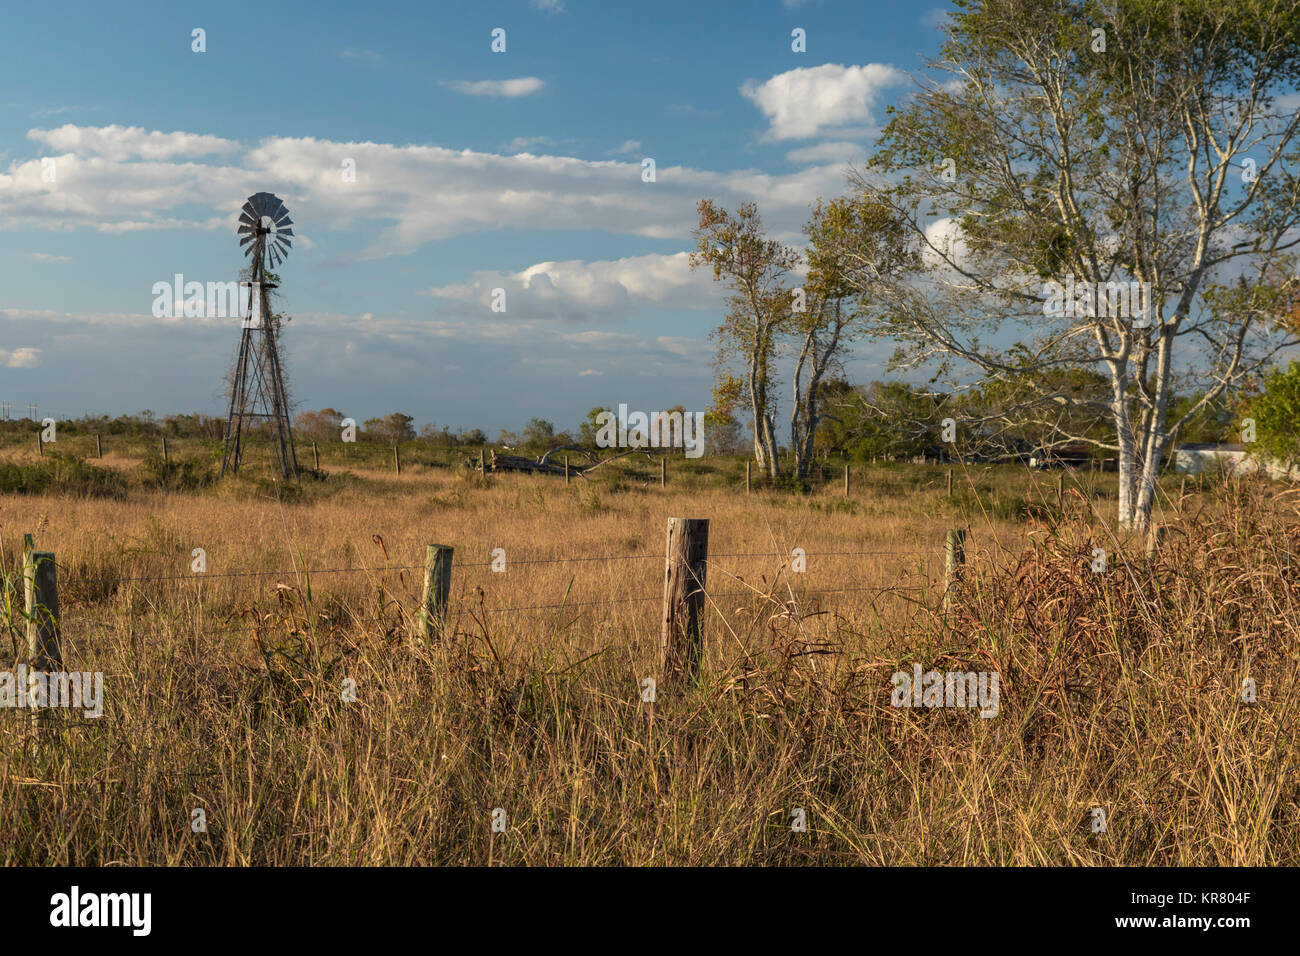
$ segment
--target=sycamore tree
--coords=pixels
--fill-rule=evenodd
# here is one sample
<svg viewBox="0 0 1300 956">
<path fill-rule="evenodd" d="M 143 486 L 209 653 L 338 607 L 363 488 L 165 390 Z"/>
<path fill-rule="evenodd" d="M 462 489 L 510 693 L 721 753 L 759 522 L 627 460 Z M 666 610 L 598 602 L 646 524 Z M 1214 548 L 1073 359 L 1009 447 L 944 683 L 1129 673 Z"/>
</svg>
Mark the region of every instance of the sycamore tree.
<svg viewBox="0 0 1300 956">
<path fill-rule="evenodd" d="M 893 309 L 875 330 L 904 341 L 897 364 L 951 368 L 984 386 L 1015 383 L 1011 413 L 1042 425 L 1042 440 L 1090 440 L 1118 456 L 1120 525 L 1139 530 L 1149 523 L 1159 468 L 1181 423 L 1250 379 L 1294 338 L 1259 303 L 1214 296 L 1215 284 L 1252 288 L 1272 273 L 1295 274 L 1288 252 L 1300 238 L 1300 157 L 1295 90 L 1300 73 L 1300 6 L 1293 0 L 958 0 L 933 77 L 892 116 L 870 165 L 852 174 L 853 200 L 871 209 L 887 205 L 905 228 L 922 264 L 893 288 Z M 1108 436 L 1045 433 L 1072 418 L 1051 413 L 1069 405 L 1106 416 Z M 1106 376 L 1108 395 L 1072 393 L 1053 370 L 1087 368 Z M 871 262 L 874 236 L 846 237 L 849 264 Z M 1174 390 L 1201 397 L 1170 418 Z"/>
</svg>

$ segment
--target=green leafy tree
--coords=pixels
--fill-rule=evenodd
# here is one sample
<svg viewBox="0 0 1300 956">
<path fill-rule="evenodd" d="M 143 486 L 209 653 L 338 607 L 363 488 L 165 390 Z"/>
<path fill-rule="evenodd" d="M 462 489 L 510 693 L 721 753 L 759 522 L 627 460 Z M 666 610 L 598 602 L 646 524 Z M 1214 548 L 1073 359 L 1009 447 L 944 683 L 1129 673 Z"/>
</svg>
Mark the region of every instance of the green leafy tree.
<svg viewBox="0 0 1300 956">
<path fill-rule="evenodd" d="M 1285 371 L 1276 367 L 1264 379 L 1262 393 L 1250 399 L 1246 406 L 1246 416 L 1255 419 L 1257 447 L 1267 455 L 1287 465 L 1300 464 L 1300 364 L 1292 360 Z"/>
</svg>

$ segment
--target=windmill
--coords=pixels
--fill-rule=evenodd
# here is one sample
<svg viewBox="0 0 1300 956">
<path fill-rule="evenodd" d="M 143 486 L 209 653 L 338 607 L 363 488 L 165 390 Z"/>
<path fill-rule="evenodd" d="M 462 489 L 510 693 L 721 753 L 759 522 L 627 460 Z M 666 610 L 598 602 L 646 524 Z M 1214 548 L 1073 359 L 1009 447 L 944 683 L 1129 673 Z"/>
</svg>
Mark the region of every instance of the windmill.
<svg viewBox="0 0 1300 956">
<path fill-rule="evenodd" d="M 238 227 L 239 243 L 252 263 L 246 272 L 249 289 L 248 313 L 244 320 L 238 355 L 232 374 L 230 403 L 221 474 L 237 473 L 241 462 L 245 432 L 258 422 L 266 422 L 276 443 L 282 474 L 286 480 L 296 478 L 298 470 L 292 437 L 284 379 L 278 349 L 278 328 L 270 311 L 269 292 L 278 285 L 268 277 L 270 269 L 283 262 L 292 244 L 292 221 L 283 202 L 271 193 L 260 192 L 248 198 L 242 207 Z"/>
</svg>

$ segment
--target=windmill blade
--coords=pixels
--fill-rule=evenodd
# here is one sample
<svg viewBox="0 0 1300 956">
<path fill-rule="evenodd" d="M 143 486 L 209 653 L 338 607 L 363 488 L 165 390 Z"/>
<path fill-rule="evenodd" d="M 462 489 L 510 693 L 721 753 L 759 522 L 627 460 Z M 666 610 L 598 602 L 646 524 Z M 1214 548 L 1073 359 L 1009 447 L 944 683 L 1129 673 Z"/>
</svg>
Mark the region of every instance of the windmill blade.
<svg viewBox="0 0 1300 956">
<path fill-rule="evenodd" d="M 277 230 L 277 236 L 294 236 L 293 228 L 281 228 Z"/>
<path fill-rule="evenodd" d="M 264 191 L 256 193 L 249 198 L 248 202 L 259 216 L 266 215 L 272 206 L 281 202 L 273 194 Z"/>
<path fill-rule="evenodd" d="M 289 215 L 287 207 L 282 204 L 279 211 L 276 215 L 275 220 L 277 227 L 284 226 L 292 226 L 292 220 Z"/>
<path fill-rule="evenodd" d="M 283 202 L 274 196 L 270 196 L 270 200 L 261 214 L 274 222 L 285 210 Z"/>
<path fill-rule="evenodd" d="M 277 235 L 276 239 L 283 247 L 290 248 L 292 247 L 292 242 L 291 238 L 281 235 Z"/>
</svg>

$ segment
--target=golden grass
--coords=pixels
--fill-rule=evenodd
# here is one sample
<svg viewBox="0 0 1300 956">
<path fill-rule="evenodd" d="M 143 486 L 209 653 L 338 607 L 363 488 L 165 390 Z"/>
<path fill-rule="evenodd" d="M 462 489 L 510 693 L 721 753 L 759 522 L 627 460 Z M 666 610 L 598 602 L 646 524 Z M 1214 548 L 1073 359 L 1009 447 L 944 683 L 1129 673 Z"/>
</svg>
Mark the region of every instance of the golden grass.
<svg viewBox="0 0 1300 956">
<path fill-rule="evenodd" d="M 18 712 L 0 713 L 0 859 L 9 864 L 1201 864 L 1296 864 L 1298 853 L 1296 755 L 1297 612 L 1286 558 L 1300 538 L 1293 500 L 1251 485 L 1165 502 L 1174 532 L 1156 567 L 1107 530 L 1106 482 L 1079 475 L 1058 514 L 1054 478 L 1012 468 L 971 470 L 949 501 L 937 467 L 862 468 L 847 503 L 835 478 L 807 496 L 770 492 L 745 496 L 735 471 L 673 463 L 669 489 L 635 463 L 589 482 L 510 475 L 492 480 L 415 461 L 401 477 L 359 467 L 284 501 L 242 483 L 194 494 L 144 490 L 95 500 L 46 495 L 0 497 L 0 555 L 12 575 L 23 531 L 58 556 L 66 665 L 105 673 L 106 714 L 97 720 L 59 712 L 49 733 L 30 733 Z M 711 518 L 706 663 L 696 683 L 661 681 L 653 708 L 640 702 L 640 680 L 657 675 L 664 532 L 668 515 Z M 997 670 L 1003 679 L 1000 715 L 890 707 L 891 675 L 916 663 L 934 669 Z M 430 647 L 410 637 L 427 543 L 456 547 L 450 629 Z M 939 601 L 944 531 L 969 523 L 971 567 L 962 598 L 945 614 Z M 1089 571 L 1092 547 L 1106 547 L 1111 568 L 1104 576 Z M 785 568 L 794 547 L 808 551 L 807 574 Z M 208 574 L 190 574 L 192 548 L 206 549 Z M 1107 809 L 1107 833 L 1090 831 L 1091 808 Z M 1258 702 L 1241 702 L 1242 678 L 1258 680 Z M 506 549 L 507 572 L 487 568 L 493 548 Z M 808 833 L 791 832 L 793 808 L 807 811 Z M 207 833 L 191 832 L 193 809 L 206 810 Z M 506 832 L 491 832 L 493 808 L 506 811 Z M 341 700 L 345 679 L 356 681 L 356 702 Z"/>
</svg>

